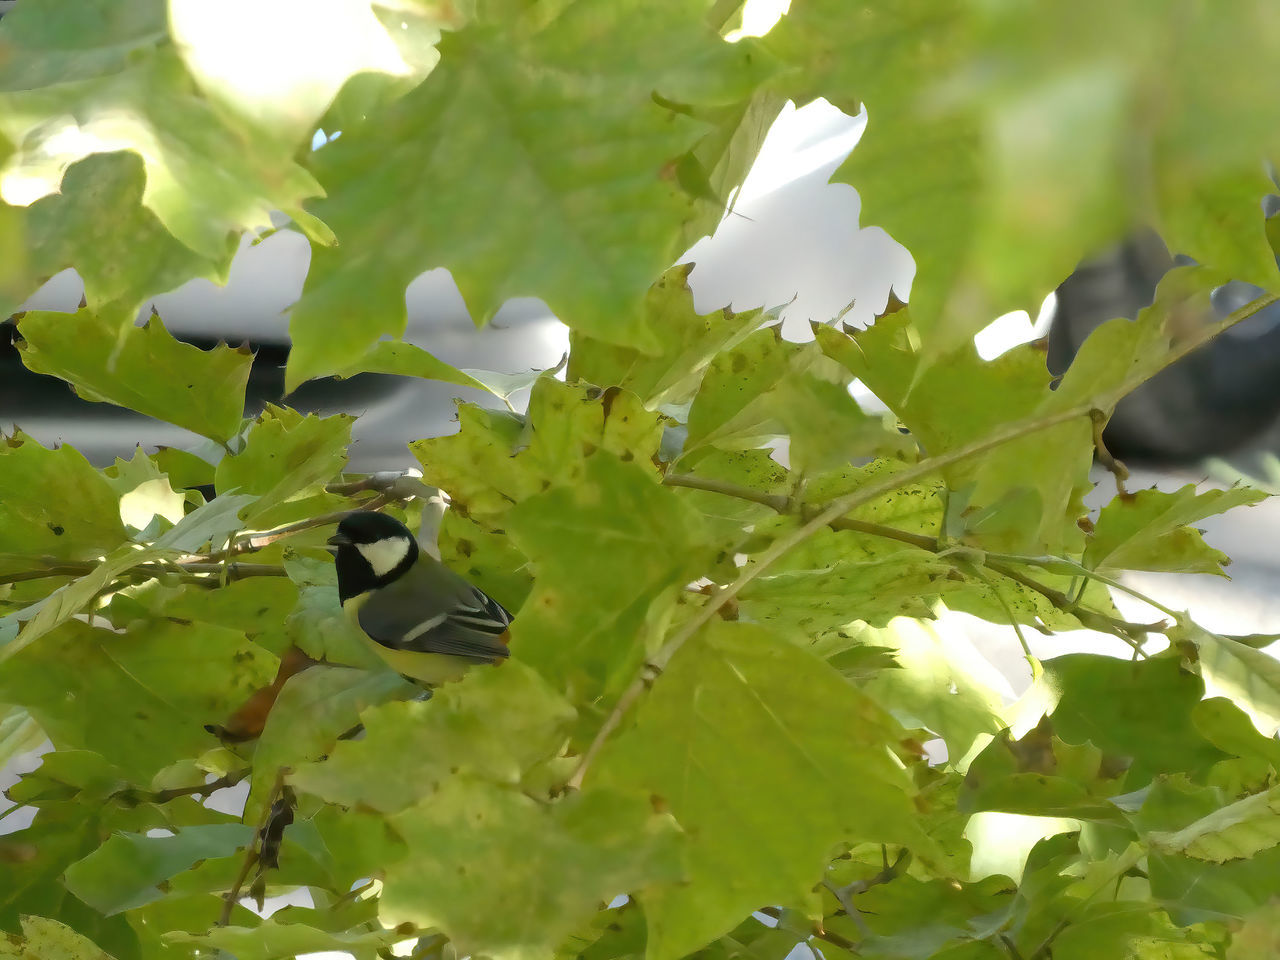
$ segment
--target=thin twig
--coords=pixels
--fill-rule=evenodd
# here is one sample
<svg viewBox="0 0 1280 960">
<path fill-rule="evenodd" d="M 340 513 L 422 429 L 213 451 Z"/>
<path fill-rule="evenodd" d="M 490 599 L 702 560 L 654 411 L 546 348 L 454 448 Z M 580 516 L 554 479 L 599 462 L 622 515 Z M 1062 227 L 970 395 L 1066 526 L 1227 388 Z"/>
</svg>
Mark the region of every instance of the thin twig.
<svg viewBox="0 0 1280 960">
<path fill-rule="evenodd" d="M 1000 933 L 999 939 L 1009 956 L 1010 960 L 1023 960 L 1022 956 L 1015 944 L 1005 933 Z"/>
<path fill-rule="evenodd" d="M 1103 432 L 1109 418 L 1100 409 L 1091 412 L 1094 445 L 1096 458 L 1114 477 L 1118 495 L 1128 498 L 1129 494 L 1125 486 L 1125 482 L 1130 476 L 1128 469 L 1123 462 L 1115 458 L 1106 447 L 1103 437 Z"/>
<path fill-rule="evenodd" d="M 839 934 L 821 927 L 811 930 L 811 935 L 815 937 L 856 955 L 858 948 L 858 944 L 851 940 Z M 775 907 L 765 906 L 756 911 L 777 920 L 782 920 L 782 912 Z"/>
<path fill-rule="evenodd" d="M 858 927 L 864 939 L 873 935 L 861 913 L 853 902 L 852 898 L 876 886 L 886 884 L 900 876 L 910 859 L 910 852 L 905 848 L 900 851 L 893 864 L 888 863 L 887 849 L 882 845 L 882 869 L 874 876 L 852 882 L 843 886 L 838 886 L 825 878 L 821 884 L 831 893 L 845 913 Z"/>
<path fill-rule="evenodd" d="M 1056 608 L 1076 617 L 1088 626 L 1113 634 L 1133 646 L 1134 636 L 1160 628 L 1162 624 L 1132 623 L 1082 606 L 1078 600 L 1029 576 L 996 555 L 984 554 L 983 566 L 1042 595 Z M 817 515 L 820 508 L 806 504 L 794 504 L 786 498 L 725 482 L 679 474 L 668 474 L 663 481 L 666 485 L 698 489 L 765 505 L 781 513 L 794 512 L 807 519 Z M 838 517 L 827 524 L 833 530 L 855 532 L 903 543 L 934 554 L 946 552 L 938 538 L 849 517 Z"/>
<path fill-rule="evenodd" d="M 287 768 L 280 767 L 270 793 L 266 799 L 260 819 L 246 852 L 245 858 L 232 886 L 224 896 L 224 901 L 217 926 L 227 926 L 230 922 L 231 914 L 240 897 L 240 892 L 244 883 L 260 856 L 259 846 L 261 837 L 271 815 L 274 802 L 283 788 Z"/>
<path fill-rule="evenodd" d="M 318 527 L 339 522 L 354 513 L 376 510 L 392 501 L 383 493 L 359 508 L 343 510 L 308 518 L 270 530 L 251 534 L 241 539 L 235 539 L 230 547 L 200 557 L 205 561 L 220 561 L 228 557 L 259 550 L 281 539 Z"/>
<path fill-rule="evenodd" d="M 236 785 L 251 773 L 251 767 L 232 771 L 214 780 L 185 787 L 177 787 L 154 791 L 145 791 L 127 787 L 111 796 L 129 805 L 147 803 L 160 805 L 185 796 L 202 795 L 207 796 L 218 790 Z"/>
<path fill-rule="evenodd" d="M 706 604 L 688 621 L 647 661 L 637 677 L 624 691 L 592 740 L 565 787 L 579 789 L 587 770 L 624 716 L 685 643 L 716 615 L 718 611 L 785 554 L 834 520 L 871 501 L 962 460 L 1047 428 L 1089 415 L 1092 404 L 1012 425 L 991 435 L 913 465 L 836 499 L 798 528 L 774 541 L 753 563 L 745 568 L 734 582 L 714 593 Z"/>
</svg>

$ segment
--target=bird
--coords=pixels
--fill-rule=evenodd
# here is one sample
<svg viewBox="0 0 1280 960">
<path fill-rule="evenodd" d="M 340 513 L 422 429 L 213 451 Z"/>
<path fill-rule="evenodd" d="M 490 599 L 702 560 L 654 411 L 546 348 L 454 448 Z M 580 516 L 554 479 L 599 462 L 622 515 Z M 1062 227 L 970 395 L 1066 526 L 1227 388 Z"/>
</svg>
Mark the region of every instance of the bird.
<svg viewBox="0 0 1280 960">
<path fill-rule="evenodd" d="M 434 686 L 459 678 L 475 664 L 497 664 L 508 658 L 507 638 L 512 615 L 505 607 L 420 548 L 409 528 L 390 516 L 367 510 L 346 515 L 327 542 L 336 547 L 336 570 L 340 603 L 376 651 L 394 670 L 423 685 Z"/>
</svg>

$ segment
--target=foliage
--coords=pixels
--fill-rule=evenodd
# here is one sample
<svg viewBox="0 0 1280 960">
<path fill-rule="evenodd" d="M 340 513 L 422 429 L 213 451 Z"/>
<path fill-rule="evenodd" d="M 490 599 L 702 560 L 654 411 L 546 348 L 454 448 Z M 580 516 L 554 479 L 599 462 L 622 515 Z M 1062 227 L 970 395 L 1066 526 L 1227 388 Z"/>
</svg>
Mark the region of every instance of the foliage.
<svg viewBox="0 0 1280 960">
<path fill-rule="evenodd" d="M 1177 316 L 1229 275 L 1275 288 L 1275 264 L 1260 206 L 1280 119 L 1257 72 L 1280 47 L 1274 4 L 1033 4 L 801 0 L 767 37 L 725 43 L 740 5 L 686 0 L 353 1 L 332 17 L 293 0 L 239 7 L 219 25 L 196 0 L 23 2 L 0 24 L 0 300 L 15 308 L 51 273 L 74 265 L 87 286 L 81 310 L 18 317 L 22 361 L 88 397 L 167 419 L 215 442 L 192 451 L 144 451 L 104 469 L 16 432 L 0 445 L 0 762 L 47 738 L 54 749 L 8 793 L 35 820 L 0 839 L 0 957 L 270 959 L 335 949 L 365 960 L 412 942 L 414 956 L 781 959 L 802 943 L 825 955 L 951 960 L 1272 956 L 1280 885 L 1280 675 L 1261 638 L 1220 637 L 1161 607 L 1147 624 L 1121 619 L 1107 592 L 1128 569 L 1220 574 L 1227 559 L 1189 525 L 1261 498 L 1249 489 L 1126 492 L 1094 514 L 1084 506 L 1097 434 L 1122 395 L 1275 296 L 1268 294 L 1216 327 L 1187 335 Z M 459 371 L 404 342 L 404 287 L 423 269 L 448 266 L 478 321 L 512 295 L 540 295 L 572 330 L 568 371 L 532 376 L 527 412 L 464 403 L 458 433 L 412 443 L 424 481 L 344 474 L 353 419 L 274 408 L 241 420 L 249 357 L 225 346 L 203 352 L 134 317 L 147 299 L 196 276 L 223 280 L 239 237 L 266 229 L 275 210 L 312 241 L 312 266 L 292 319 L 288 382 L 374 370 L 512 392 L 511 377 Z M 714 227 L 782 102 L 820 97 L 870 115 L 866 137 L 837 175 L 861 190 L 867 215 L 909 246 L 919 267 L 910 297 L 862 331 L 824 324 L 806 344 L 786 341 L 767 312 L 695 312 L 679 252 Z M 428 484 L 451 497 L 438 537 L 445 560 L 515 612 L 511 659 L 423 698 L 371 658 L 340 613 L 324 538 L 343 510 L 384 509 L 420 524 Z M 998 311 L 1035 305 L 1079 258 L 1144 221 L 1201 264 L 1169 275 L 1149 310 L 1099 328 L 1058 383 L 1033 345 L 982 361 L 970 337 Z M 985 680 L 991 668 L 921 624 L 947 605 L 1023 631 L 1089 628 L 1112 635 L 1119 657 L 1073 654 L 1034 664 L 1037 680 L 1019 725 Z M 1043 837 L 990 876 L 970 865 L 1008 814 L 1037 819 Z M 311 898 L 263 920 L 247 905 L 295 889 Z M 239 784 L 249 791 L 242 817 L 200 801 Z M 856 377 L 890 409 L 868 415 L 849 396 Z M 1236 699 L 1204 699 L 1206 675 Z M 308 151 L 316 127 L 342 136 Z"/>
</svg>

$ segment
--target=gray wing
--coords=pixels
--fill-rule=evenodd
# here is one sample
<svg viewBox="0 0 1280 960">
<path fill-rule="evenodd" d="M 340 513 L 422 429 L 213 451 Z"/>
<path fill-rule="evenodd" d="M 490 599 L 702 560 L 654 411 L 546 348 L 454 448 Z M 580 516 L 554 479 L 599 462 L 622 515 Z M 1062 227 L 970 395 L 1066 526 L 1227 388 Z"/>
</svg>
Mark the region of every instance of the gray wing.
<svg viewBox="0 0 1280 960">
<path fill-rule="evenodd" d="M 380 590 L 357 610 L 358 624 L 373 640 L 389 648 L 455 656 L 479 662 L 494 662 L 508 657 L 504 635 L 512 619 L 511 614 L 496 601 L 432 558 L 423 556 L 408 573 Z"/>
</svg>

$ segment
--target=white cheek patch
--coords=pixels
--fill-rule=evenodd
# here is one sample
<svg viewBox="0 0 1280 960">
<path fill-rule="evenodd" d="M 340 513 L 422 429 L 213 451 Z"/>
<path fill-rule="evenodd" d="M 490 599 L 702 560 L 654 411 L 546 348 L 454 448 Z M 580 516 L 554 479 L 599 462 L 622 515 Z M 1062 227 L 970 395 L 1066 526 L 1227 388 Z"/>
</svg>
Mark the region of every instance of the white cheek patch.
<svg viewBox="0 0 1280 960">
<path fill-rule="evenodd" d="M 398 566 L 406 557 L 410 548 L 410 541 L 404 537 L 390 537 L 368 544 L 356 544 L 355 546 L 369 564 L 376 577 L 383 577 Z"/>
</svg>

